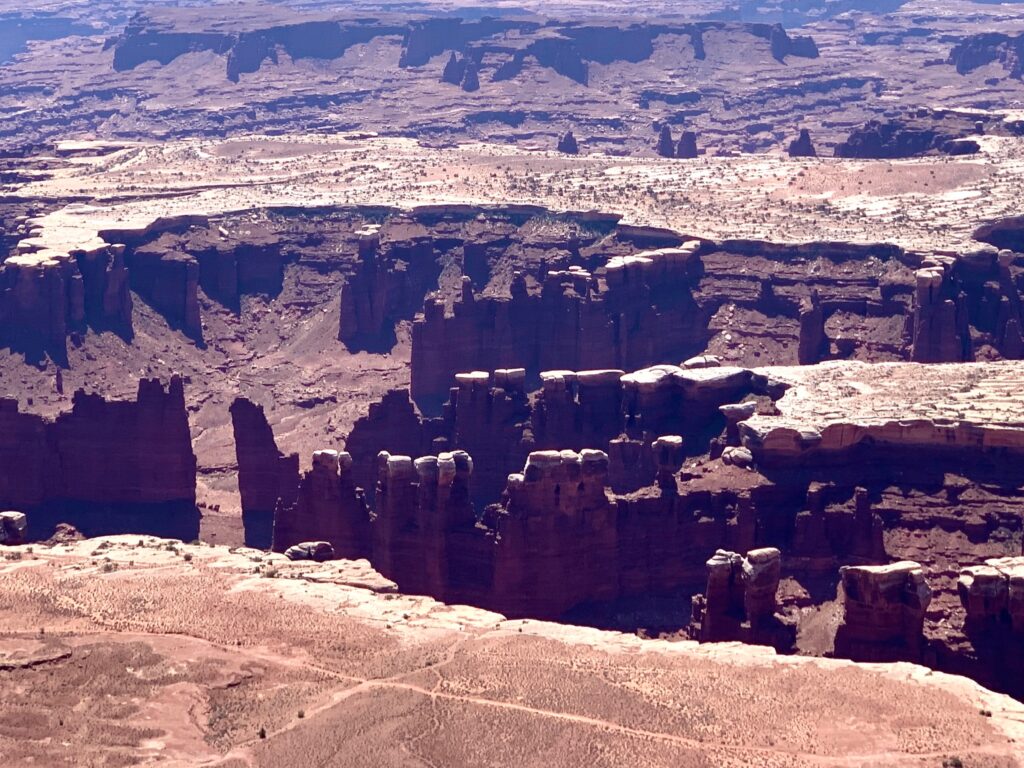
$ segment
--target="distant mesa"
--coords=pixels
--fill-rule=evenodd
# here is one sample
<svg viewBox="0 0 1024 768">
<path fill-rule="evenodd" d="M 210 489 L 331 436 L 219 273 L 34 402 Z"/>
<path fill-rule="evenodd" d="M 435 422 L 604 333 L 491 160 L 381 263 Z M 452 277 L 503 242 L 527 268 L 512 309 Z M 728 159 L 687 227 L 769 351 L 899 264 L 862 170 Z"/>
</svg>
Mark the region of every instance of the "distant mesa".
<svg viewBox="0 0 1024 768">
<path fill-rule="evenodd" d="M 991 64 L 998 64 L 1006 72 L 1008 77 L 1018 79 L 1024 78 L 1024 33 L 1013 36 L 1001 33 L 990 32 L 972 35 L 965 38 L 951 49 L 947 63 L 955 66 L 958 73 L 964 75 Z"/>
<path fill-rule="evenodd" d="M 237 83 L 243 75 L 257 72 L 265 63 L 278 64 L 281 52 L 293 60 L 305 58 L 332 60 L 343 57 L 350 48 L 383 37 L 402 37 L 399 68 L 421 67 L 446 51 L 450 51 L 441 81 L 459 85 L 468 92 L 477 90 L 485 57 L 489 79 L 499 82 L 515 78 L 529 64 L 547 68 L 585 87 L 590 81 L 590 63 L 637 62 L 648 60 L 653 53 L 655 39 L 668 34 L 690 37 L 695 60 L 705 59 L 704 33 L 714 30 L 734 29 L 769 42 L 772 57 L 783 63 L 788 57 L 817 58 L 817 46 L 810 37 L 790 36 L 780 24 L 725 22 L 703 22 L 695 24 L 661 24 L 605 25 L 552 22 L 544 24 L 530 19 L 484 18 L 477 20 L 437 18 L 401 22 L 365 17 L 328 18 L 307 16 L 297 22 L 285 19 L 265 26 L 250 20 L 247 27 L 226 32 L 216 25 L 206 25 L 172 11 L 155 9 L 137 12 L 121 34 L 106 41 L 106 49 L 113 49 L 113 67 L 117 72 L 130 70 L 150 61 L 164 66 L 189 53 L 211 52 L 226 58 L 226 78 Z"/>
<path fill-rule="evenodd" d="M 886 120 L 871 120 L 853 131 L 844 142 L 835 146 L 835 157 L 859 159 L 898 159 L 930 154 L 964 155 L 977 153 L 980 149 L 978 142 L 964 137 L 978 134 L 978 121 L 954 114 L 921 110 L 920 113 Z"/>
</svg>

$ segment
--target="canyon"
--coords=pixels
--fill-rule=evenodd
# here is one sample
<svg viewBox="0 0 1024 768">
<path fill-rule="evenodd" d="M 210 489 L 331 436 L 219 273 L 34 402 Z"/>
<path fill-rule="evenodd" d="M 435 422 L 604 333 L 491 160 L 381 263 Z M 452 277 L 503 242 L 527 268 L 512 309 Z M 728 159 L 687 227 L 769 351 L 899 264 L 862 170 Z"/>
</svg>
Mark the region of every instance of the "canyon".
<svg viewBox="0 0 1024 768">
<path fill-rule="evenodd" d="M 330 4 L 61 0 L 28 10 L 0 0 L 0 688 L 0 764 L 389 765 L 870 765 L 1019 766 L 1024 632 L 1024 232 L 1021 5 L 967 0 L 811 0 L 788 4 L 660 1 L 646 8 L 549 0 Z"/>
</svg>

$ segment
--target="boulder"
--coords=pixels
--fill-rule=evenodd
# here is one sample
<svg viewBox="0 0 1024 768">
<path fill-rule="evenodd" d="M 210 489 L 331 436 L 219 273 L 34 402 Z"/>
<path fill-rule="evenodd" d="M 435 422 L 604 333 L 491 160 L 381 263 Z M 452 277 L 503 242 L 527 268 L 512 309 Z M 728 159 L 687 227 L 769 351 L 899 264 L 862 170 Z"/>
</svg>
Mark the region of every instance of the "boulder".
<svg viewBox="0 0 1024 768">
<path fill-rule="evenodd" d="M 727 446 L 722 453 L 721 459 L 725 464 L 742 468 L 747 468 L 753 465 L 754 458 L 752 453 L 748 448 L 741 446 Z"/>
<path fill-rule="evenodd" d="M 25 542 L 27 535 L 27 517 L 24 513 L 16 511 L 5 511 L 0 513 L 0 544 L 9 545 L 18 545 Z"/>
<path fill-rule="evenodd" d="M 334 549 L 329 542 L 322 541 L 314 541 L 310 542 L 303 542 L 290 547 L 284 552 L 285 556 L 294 561 L 305 560 L 310 560 L 318 562 L 323 562 L 329 560 L 334 559 L 335 555 Z"/>
</svg>

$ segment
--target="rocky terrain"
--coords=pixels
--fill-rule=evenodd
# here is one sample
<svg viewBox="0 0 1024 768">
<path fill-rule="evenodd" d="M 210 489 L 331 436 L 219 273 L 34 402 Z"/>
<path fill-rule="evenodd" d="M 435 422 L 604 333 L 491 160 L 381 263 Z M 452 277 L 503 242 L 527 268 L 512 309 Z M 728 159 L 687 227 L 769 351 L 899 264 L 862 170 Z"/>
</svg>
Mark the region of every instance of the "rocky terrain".
<svg viewBox="0 0 1024 768">
<path fill-rule="evenodd" d="M 499 615 L 403 595 L 364 562 L 296 563 L 278 555 L 136 536 L 121 536 L 70 543 L 6 548 L 0 563 L 3 627 L 0 637 L 0 753 L 5 764 L 98 765 L 116 761 L 183 765 L 272 766 L 299 760 L 329 765 L 502 764 L 512 759 L 525 765 L 616 765 L 639 758 L 654 764 L 800 766 L 871 763 L 892 766 L 941 765 L 943 761 L 996 768 L 1019 766 L 1021 706 L 965 680 L 909 665 L 859 666 L 848 662 L 779 656 L 745 646 L 656 641 Z"/>
<path fill-rule="evenodd" d="M 1024 698 L 1024 393 L 1024 119 L 1021 113 L 1024 6 L 954 0 L 845 0 L 771 4 L 663 2 L 638 10 L 617 3 L 495 2 L 229 4 L 50 0 L 29 11 L 0 0 L 0 664 L 0 764 L 356 765 L 596 764 L 1014 766 L 1020 763 L 1019 700 Z"/>
</svg>

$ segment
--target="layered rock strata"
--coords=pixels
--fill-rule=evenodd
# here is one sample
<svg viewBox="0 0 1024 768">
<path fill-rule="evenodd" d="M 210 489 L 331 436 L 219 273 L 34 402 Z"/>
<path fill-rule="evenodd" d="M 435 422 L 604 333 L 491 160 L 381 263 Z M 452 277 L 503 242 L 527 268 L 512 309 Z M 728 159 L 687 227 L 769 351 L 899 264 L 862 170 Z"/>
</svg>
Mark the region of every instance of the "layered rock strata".
<svg viewBox="0 0 1024 768">
<path fill-rule="evenodd" d="M 841 569 L 843 617 L 835 638 L 835 654 L 840 657 L 872 662 L 905 660 L 918 661 L 922 659 L 924 644 L 923 628 L 925 615 L 931 600 L 931 592 L 919 563 L 907 561 L 877 566 L 848 566 Z"/>
<path fill-rule="evenodd" d="M 598 275 L 577 267 L 547 272 L 539 292 L 531 293 L 521 275 L 513 279 L 510 297 L 479 295 L 465 289 L 449 316 L 441 299 L 427 298 L 422 317 L 413 324 L 411 393 L 415 401 L 429 403 L 443 398 L 455 373 L 466 370 L 523 367 L 533 376 L 542 370 L 631 369 L 660 360 L 669 354 L 683 358 L 704 348 L 707 328 L 692 296 L 690 285 L 700 262 L 695 256 L 698 246 L 695 241 L 679 248 L 667 248 L 610 260 Z M 632 332 L 643 327 L 642 336 Z"/>
<path fill-rule="evenodd" d="M 64 358 L 67 338 L 70 333 L 83 331 L 89 326 L 102 330 L 115 330 L 127 336 L 131 336 L 132 306 L 123 246 L 113 246 L 66 254 L 27 251 L 0 262 L 0 342 L 18 349 L 47 351 L 59 360 Z"/>
</svg>

